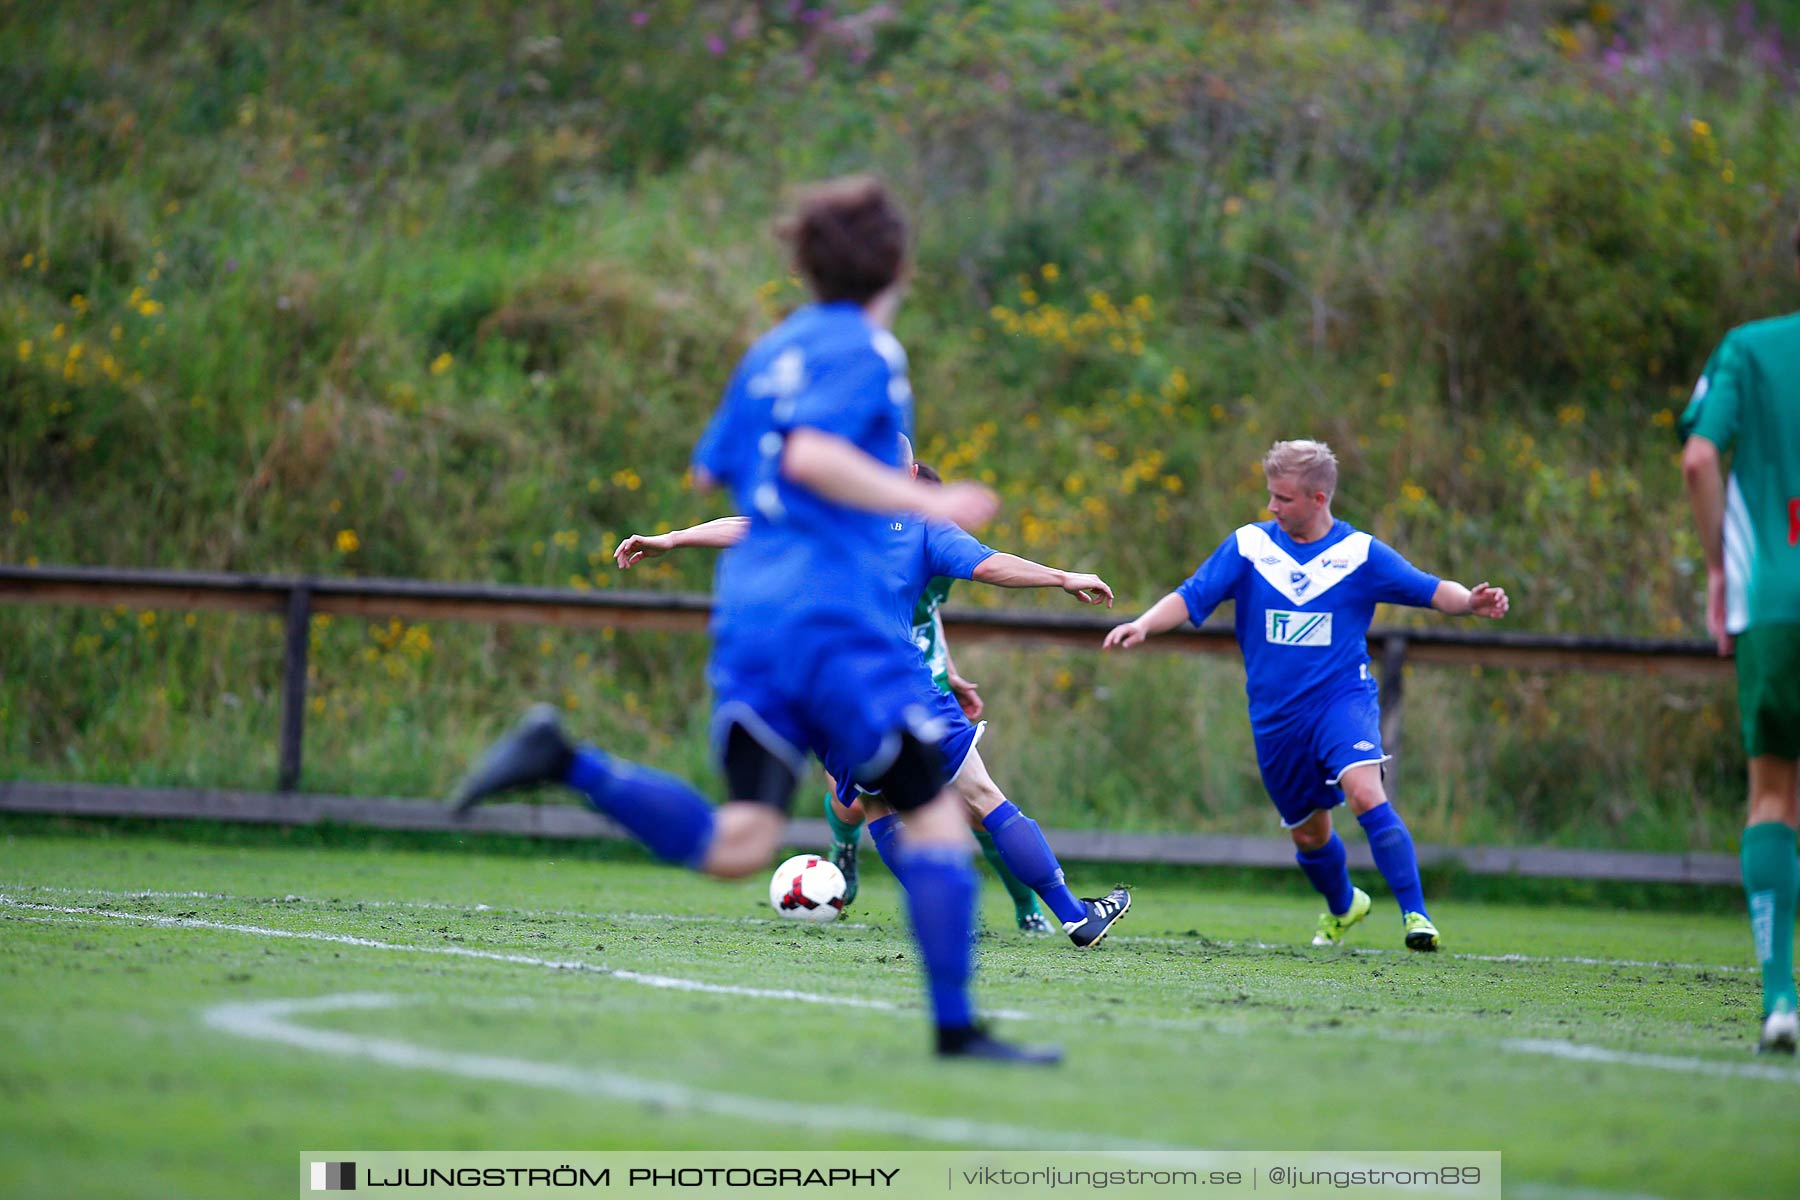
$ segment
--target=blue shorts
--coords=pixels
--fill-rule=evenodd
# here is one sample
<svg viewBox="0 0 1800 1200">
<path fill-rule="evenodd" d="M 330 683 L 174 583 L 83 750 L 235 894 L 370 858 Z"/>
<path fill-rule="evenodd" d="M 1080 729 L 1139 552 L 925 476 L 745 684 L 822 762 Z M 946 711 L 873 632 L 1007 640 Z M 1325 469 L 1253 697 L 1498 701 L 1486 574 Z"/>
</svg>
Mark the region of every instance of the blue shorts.
<svg viewBox="0 0 1800 1200">
<path fill-rule="evenodd" d="M 840 769 L 846 779 L 884 769 L 902 730 L 961 763 L 974 736 L 956 749 L 962 731 L 945 719 L 944 700 L 960 725 L 969 725 L 953 701 L 936 690 L 915 646 L 900 633 L 856 619 L 814 619 L 804 626 L 734 632 L 717 630 L 708 674 L 714 693 L 713 739 L 716 750 L 722 750 L 726 732 L 735 722 L 800 776 L 809 753 Z"/>
<path fill-rule="evenodd" d="M 1372 687 L 1344 692 L 1329 699 L 1304 718 L 1279 725 L 1253 729 L 1260 771 L 1267 792 L 1279 813 L 1284 827 L 1294 828 L 1316 812 L 1338 806 L 1345 798 L 1338 781 L 1354 766 L 1385 763 L 1390 757 L 1382 749 L 1378 692 Z"/>
<path fill-rule="evenodd" d="M 970 753 L 985 731 L 986 721 L 976 724 L 969 721 L 952 695 L 936 686 L 927 668 L 921 666 L 920 677 L 924 686 L 918 691 L 917 702 L 929 712 L 931 722 L 945 731 L 935 744 L 943 765 L 943 778 L 946 785 L 959 774 Z M 858 796 L 872 790 L 856 779 L 857 769 L 855 765 L 832 755 L 821 754 L 821 762 L 835 785 L 835 794 L 840 804 L 847 806 L 855 802 Z"/>
</svg>

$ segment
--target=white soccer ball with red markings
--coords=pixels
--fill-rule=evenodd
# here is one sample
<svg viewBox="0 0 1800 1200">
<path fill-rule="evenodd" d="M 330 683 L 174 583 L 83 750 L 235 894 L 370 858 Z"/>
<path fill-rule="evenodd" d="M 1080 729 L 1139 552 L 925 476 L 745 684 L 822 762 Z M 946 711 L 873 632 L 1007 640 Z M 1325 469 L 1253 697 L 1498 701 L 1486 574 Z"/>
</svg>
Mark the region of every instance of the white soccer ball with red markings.
<svg viewBox="0 0 1800 1200">
<path fill-rule="evenodd" d="M 776 870 L 770 884 L 770 903 L 782 917 L 813 922 L 828 922 L 837 918 L 845 904 L 846 882 L 839 868 L 829 861 L 816 855 L 802 854 L 784 861 Z"/>
</svg>

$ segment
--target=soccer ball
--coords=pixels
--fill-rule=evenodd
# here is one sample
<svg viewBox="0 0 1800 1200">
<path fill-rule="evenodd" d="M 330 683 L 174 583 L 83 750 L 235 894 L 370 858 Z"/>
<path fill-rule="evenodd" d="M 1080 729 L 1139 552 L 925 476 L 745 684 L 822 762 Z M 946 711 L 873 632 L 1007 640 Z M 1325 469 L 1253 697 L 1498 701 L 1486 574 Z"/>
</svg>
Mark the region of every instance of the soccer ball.
<svg viewBox="0 0 1800 1200">
<path fill-rule="evenodd" d="M 816 855 L 804 854 L 787 859 L 776 870 L 770 882 L 770 903 L 782 917 L 812 922 L 828 922 L 837 918 L 845 904 L 846 882 L 839 868 L 829 861 Z"/>
</svg>

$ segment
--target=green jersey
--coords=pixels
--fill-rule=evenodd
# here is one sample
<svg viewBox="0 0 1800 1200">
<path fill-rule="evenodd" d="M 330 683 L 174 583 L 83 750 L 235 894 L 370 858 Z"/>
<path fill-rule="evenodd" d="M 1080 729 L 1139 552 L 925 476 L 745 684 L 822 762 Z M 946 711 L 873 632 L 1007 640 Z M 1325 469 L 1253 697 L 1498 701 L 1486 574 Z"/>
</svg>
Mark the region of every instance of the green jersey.
<svg viewBox="0 0 1800 1200">
<path fill-rule="evenodd" d="M 939 609 L 947 598 L 954 580 L 947 577 L 939 576 L 931 579 L 915 607 L 912 620 L 912 638 L 931 671 L 935 683 L 940 690 L 948 692 L 949 659 Z"/>
<path fill-rule="evenodd" d="M 1682 436 L 1702 436 L 1723 451 L 1732 450 L 1725 505 L 1723 536 L 1727 586 L 1727 630 L 1735 635 L 1753 626 L 1800 622 L 1800 313 L 1739 326 L 1727 335 L 1709 361 L 1681 421 Z"/>
</svg>

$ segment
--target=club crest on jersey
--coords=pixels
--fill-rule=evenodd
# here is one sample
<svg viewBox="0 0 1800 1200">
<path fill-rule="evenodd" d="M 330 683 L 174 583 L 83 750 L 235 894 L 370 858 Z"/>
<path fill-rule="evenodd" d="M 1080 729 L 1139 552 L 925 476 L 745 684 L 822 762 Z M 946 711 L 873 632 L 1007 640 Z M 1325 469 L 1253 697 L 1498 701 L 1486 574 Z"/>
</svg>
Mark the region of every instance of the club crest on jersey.
<svg viewBox="0 0 1800 1200">
<path fill-rule="evenodd" d="M 1308 613 L 1270 609 L 1265 611 L 1265 638 L 1271 644 L 1308 647 L 1329 646 L 1331 642 L 1332 614 L 1328 612 Z"/>
<path fill-rule="evenodd" d="M 1289 572 L 1289 578 L 1295 597 L 1303 596 L 1310 587 L 1312 582 L 1310 575 L 1303 571 L 1294 570 Z"/>
</svg>

